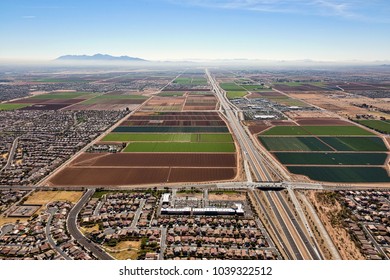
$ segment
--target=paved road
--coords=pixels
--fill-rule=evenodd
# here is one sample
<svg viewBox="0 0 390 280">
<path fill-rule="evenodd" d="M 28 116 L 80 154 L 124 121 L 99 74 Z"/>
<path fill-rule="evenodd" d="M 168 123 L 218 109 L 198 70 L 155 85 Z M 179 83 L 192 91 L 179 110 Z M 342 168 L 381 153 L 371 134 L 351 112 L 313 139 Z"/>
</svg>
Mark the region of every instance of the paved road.
<svg viewBox="0 0 390 280">
<path fill-rule="evenodd" d="M 303 245 L 304 249 L 308 252 L 311 258 L 312 259 L 317 260 L 322 259 L 316 251 L 318 249 L 310 243 L 300 224 L 298 222 L 294 215 L 291 211 L 284 198 L 280 193 L 281 192 L 275 192 L 275 193 L 282 205 L 282 206 L 287 214 L 289 219 L 292 223 L 294 226 L 294 228 L 302 241 L 304 243 Z"/>
<path fill-rule="evenodd" d="M 53 216 L 58 210 L 58 208 L 49 208 L 47 212 L 50 214 L 48 215 L 50 215 L 45 228 L 46 238 L 47 236 L 48 241 L 52 248 L 58 252 L 61 256 L 67 260 L 71 260 L 71 259 L 61 248 L 57 246 L 51 235 L 51 233 L 50 229 Z"/>
<path fill-rule="evenodd" d="M 274 201 L 268 192 L 265 192 L 265 195 L 269 202 L 271 206 L 273 212 L 278 221 L 287 240 L 291 248 L 293 255 L 295 259 L 302 260 L 304 259 L 297 245 L 281 215 L 278 208 L 275 203 Z"/>
<path fill-rule="evenodd" d="M 85 237 L 79 230 L 77 224 L 77 217 L 83 206 L 87 203 L 94 193 L 95 189 L 89 189 L 83 196 L 80 200 L 71 210 L 68 216 L 67 221 L 67 227 L 69 232 L 73 238 L 77 240 L 77 242 L 90 251 L 99 259 L 104 260 L 111 260 L 113 259 L 110 255 L 105 252 L 98 246 Z"/>
<path fill-rule="evenodd" d="M 0 174 L 3 170 L 8 169 L 11 164 L 14 157 L 15 152 L 18 145 L 18 143 L 19 137 L 18 137 L 14 139 L 12 146 L 9 153 L 6 165 L 0 170 Z"/>
<path fill-rule="evenodd" d="M 138 221 L 141 214 L 146 201 L 145 199 L 141 199 L 140 202 L 139 206 L 136 212 L 133 220 L 130 227 L 131 229 L 135 229 Z"/>
</svg>

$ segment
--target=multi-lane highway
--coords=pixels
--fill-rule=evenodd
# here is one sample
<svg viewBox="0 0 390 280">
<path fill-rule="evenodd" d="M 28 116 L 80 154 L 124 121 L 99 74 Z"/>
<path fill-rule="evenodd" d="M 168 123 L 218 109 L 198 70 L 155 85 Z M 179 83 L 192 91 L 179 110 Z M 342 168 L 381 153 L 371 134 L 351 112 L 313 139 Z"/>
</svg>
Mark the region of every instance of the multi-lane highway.
<svg viewBox="0 0 390 280">
<path fill-rule="evenodd" d="M 262 155 L 260 153 L 250 137 L 246 133 L 237 116 L 237 109 L 230 104 L 217 82 L 210 72 L 206 68 L 206 74 L 221 105 L 222 112 L 229 124 L 242 152 L 244 161 L 249 163 L 243 166 L 246 168 L 250 167 L 254 174 L 256 180 L 262 182 L 271 182 L 277 180 L 289 179 L 284 176 Z M 281 248 L 289 252 L 287 254 L 290 258 L 299 259 L 319 259 L 321 258 L 316 247 L 310 243 L 305 231 L 301 227 L 287 204 L 279 193 L 271 193 L 265 192 L 265 197 L 282 230 L 285 238 L 282 238 L 273 225 L 272 229 L 279 242 Z M 272 225 L 272 220 L 267 213 L 266 215 Z M 246 169 L 246 173 L 250 173 L 249 170 Z M 282 240 L 286 241 L 286 245 Z"/>
</svg>

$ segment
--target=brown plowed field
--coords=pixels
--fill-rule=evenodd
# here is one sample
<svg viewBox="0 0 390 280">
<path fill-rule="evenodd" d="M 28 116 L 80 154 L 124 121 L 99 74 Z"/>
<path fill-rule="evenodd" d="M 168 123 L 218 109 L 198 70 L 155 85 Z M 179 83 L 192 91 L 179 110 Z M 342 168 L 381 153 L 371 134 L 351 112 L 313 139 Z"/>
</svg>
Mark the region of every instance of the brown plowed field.
<svg viewBox="0 0 390 280">
<path fill-rule="evenodd" d="M 9 104 L 29 104 L 44 103 L 53 99 L 41 99 L 27 98 L 23 98 L 25 99 L 14 100 L 16 101 L 6 102 Z"/>
<path fill-rule="evenodd" d="M 76 104 L 66 108 L 65 110 L 97 110 L 101 111 L 108 110 L 124 110 L 127 108 L 131 111 L 135 109 L 139 105 L 133 104 Z"/>
<path fill-rule="evenodd" d="M 311 118 L 313 119 L 308 118 L 306 119 L 296 119 L 297 123 L 302 126 L 308 125 L 309 126 L 315 125 L 322 126 L 322 125 L 327 126 L 332 125 L 336 126 L 340 125 L 341 126 L 350 125 L 352 124 L 348 122 L 343 120 L 337 119 L 323 119 Z"/>
<path fill-rule="evenodd" d="M 58 110 L 66 107 L 70 105 L 71 104 L 36 104 L 23 108 L 19 109 L 21 110 Z"/>
<path fill-rule="evenodd" d="M 282 97 L 286 96 L 278 92 L 272 91 L 266 92 L 253 92 L 247 96 L 249 97 L 247 98 L 258 98 L 275 97 Z"/>
<path fill-rule="evenodd" d="M 147 99 L 109 99 L 104 98 L 100 99 L 95 99 L 93 104 L 141 104 Z"/>
<path fill-rule="evenodd" d="M 132 116 L 128 118 L 128 121 L 139 120 L 148 120 L 146 121 L 155 120 L 164 120 L 171 121 L 175 120 L 180 121 L 200 121 L 204 120 L 209 121 L 217 120 L 221 120 L 220 116 L 218 115 L 215 116 L 201 115 L 174 116 L 164 115 L 155 115 L 153 116 Z"/>
<path fill-rule="evenodd" d="M 39 99 L 39 103 L 50 104 L 75 104 L 87 100 L 85 99 L 52 99 L 44 102 L 41 102 Z M 38 99 L 37 100 L 38 102 Z"/>
<path fill-rule="evenodd" d="M 188 120 L 184 121 L 185 120 L 177 121 L 179 120 L 155 122 L 146 120 L 142 121 L 124 121 L 119 125 L 122 126 L 146 126 L 150 125 L 151 126 L 226 126 L 226 125 L 222 120 L 208 121 L 192 121 Z"/>
<path fill-rule="evenodd" d="M 236 165 L 236 158 L 235 153 L 217 154 L 208 154 L 198 153 L 190 154 L 168 153 L 158 153 L 154 154 L 146 153 L 119 153 L 115 154 L 107 153 L 84 153 L 71 163 L 70 166 L 108 166 L 139 167 L 143 166 L 156 167 L 162 166 L 177 167 L 230 167 L 234 168 Z"/>
<path fill-rule="evenodd" d="M 103 168 L 75 168 L 69 167 L 64 169 L 52 178 L 49 183 L 51 185 L 63 186 L 70 185 L 78 186 L 82 185 L 89 186 L 103 186 L 140 184 L 159 183 L 166 182 L 169 172 L 169 168 L 109 168 L 111 167 Z"/>
<path fill-rule="evenodd" d="M 296 92 L 303 91 L 319 91 L 324 90 L 323 88 L 308 84 L 304 84 L 297 86 L 293 86 L 278 84 L 279 85 L 274 85 L 274 88 L 281 91 L 298 91 Z"/>
<path fill-rule="evenodd" d="M 169 178 L 169 182 L 193 182 L 208 181 L 212 181 L 227 180 L 232 179 L 236 176 L 236 172 L 234 168 L 172 168 Z"/>
<path fill-rule="evenodd" d="M 249 129 L 252 134 L 256 134 L 261 132 L 267 129 L 268 128 L 270 127 L 266 125 L 252 125 L 254 126 L 249 126 Z"/>
<path fill-rule="evenodd" d="M 274 120 L 269 122 L 272 123 L 270 124 L 277 126 L 296 126 L 296 124 L 290 121 L 282 120 Z"/>
<path fill-rule="evenodd" d="M 211 110 L 215 110 L 215 106 L 184 106 L 183 110 L 186 111 L 196 111 Z"/>
<path fill-rule="evenodd" d="M 104 167 L 100 168 L 96 167 L 91 168 L 77 167 L 68 167 L 63 170 L 52 178 L 48 184 L 52 186 L 105 186 L 126 185 L 149 184 L 156 184 L 170 182 L 194 182 L 215 181 L 228 180 L 232 179 L 236 176 L 236 172 L 235 168 L 164 168 L 137 168 L 133 167 L 129 168 L 110 168 Z"/>
</svg>

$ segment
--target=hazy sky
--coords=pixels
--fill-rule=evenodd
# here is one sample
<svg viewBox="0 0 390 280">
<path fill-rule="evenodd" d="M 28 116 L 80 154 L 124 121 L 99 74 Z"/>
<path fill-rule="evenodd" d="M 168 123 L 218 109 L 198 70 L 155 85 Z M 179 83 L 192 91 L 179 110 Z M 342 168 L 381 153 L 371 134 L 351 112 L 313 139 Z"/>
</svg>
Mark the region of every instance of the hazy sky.
<svg viewBox="0 0 390 280">
<path fill-rule="evenodd" d="M 211 0 L 65 0 L 0 0 L 0 59 L 53 59 L 64 54 L 88 54 L 103 53 L 134 56 L 155 60 L 176 59 L 234 59 L 238 58 L 259 59 L 308 59 L 337 61 L 344 60 L 390 60 L 390 0 Z"/>
</svg>

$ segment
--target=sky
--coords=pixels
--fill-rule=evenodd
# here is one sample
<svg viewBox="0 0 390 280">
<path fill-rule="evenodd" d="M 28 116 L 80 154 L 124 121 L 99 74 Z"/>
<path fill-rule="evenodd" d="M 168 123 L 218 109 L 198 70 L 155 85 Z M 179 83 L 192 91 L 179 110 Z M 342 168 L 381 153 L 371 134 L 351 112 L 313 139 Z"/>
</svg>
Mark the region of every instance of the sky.
<svg viewBox="0 0 390 280">
<path fill-rule="evenodd" d="M 323 61 L 363 61 L 390 60 L 390 1 L 386 0 L 209 0 L 62 0 L 0 0 L 0 59 L 31 60 L 51 60 L 66 54 L 91 54 L 100 53 L 115 55 L 127 55 L 152 60 L 231 59 L 298 60 L 309 59 Z"/>
</svg>

